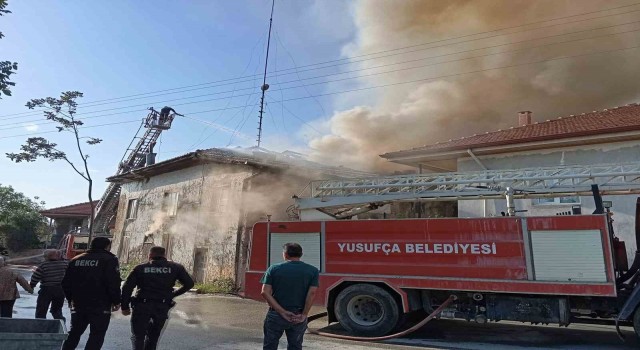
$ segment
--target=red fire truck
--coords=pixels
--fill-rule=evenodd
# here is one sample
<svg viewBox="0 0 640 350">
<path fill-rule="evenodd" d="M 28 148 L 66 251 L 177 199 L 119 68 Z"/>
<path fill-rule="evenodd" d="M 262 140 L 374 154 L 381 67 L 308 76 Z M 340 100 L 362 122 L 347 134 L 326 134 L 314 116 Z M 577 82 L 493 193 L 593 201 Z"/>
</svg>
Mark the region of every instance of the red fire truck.
<svg viewBox="0 0 640 350">
<path fill-rule="evenodd" d="M 353 335 L 378 336 L 387 334 L 397 327 L 405 314 L 414 311 L 433 312 L 454 295 L 456 300 L 445 307 L 437 317 L 459 319 L 481 323 L 504 320 L 549 324 L 592 323 L 632 325 L 640 336 L 640 312 L 636 312 L 640 299 L 640 258 L 637 252 L 632 267 L 628 266 L 625 244 L 614 235 L 611 216 L 600 194 L 637 193 L 640 189 L 635 182 L 640 172 L 640 164 L 635 172 L 621 168 L 618 180 L 628 175 L 636 177 L 624 185 L 605 181 L 602 187 L 576 184 L 576 177 L 562 176 L 574 179 L 571 186 L 556 182 L 557 188 L 533 191 L 515 191 L 510 188 L 493 198 L 506 195 L 506 211 L 502 217 L 380 220 L 321 220 L 257 223 L 253 228 L 244 292 L 247 297 L 262 301 L 259 280 L 268 266 L 281 261 L 282 244 L 296 241 L 304 247 L 303 260 L 319 268 L 321 274 L 316 303 L 327 307 L 329 322 L 338 322 Z M 594 214 L 534 217 L 517 216 L 513 199 L 534 196 L 584 195 L 592 191 L 596 209 Z M 311 194 L 326 215 L 331 204 L 342 208 L 331 213 L 336 217 L 345 213 L 345 203 L 360 204 L 352 213 L 361 213 L 363 206 L 374 208 L 385 202 L 389 192 L 395 200 L 402 197 L 399 190 L 370 194 L 375 185 L 369 180 L 364 184 L 317 185 L 324 193 L 318 196 Z M 455 189 L 442 190 L 433 195 L 423 181 L 420 194 L 413 186 L 405 198 L 432 198 L 440 196 L 451 198 Z M 464 183 L 465 188 L 454 196 L 458 199 L 471 198 L 468 183 L 448 176 L 450 182 Z M 474 186 L 486 199 L 496 189 L 483 186 Z M 640 223 L 636 218 L 636 241 L 640 243 Z M 311 208 L 310 202 L 298 201 L 299 207 Z M 359 185 L 366 200 L 357 198 Z M 406 190 L 406 179 L 397 179 Z M 592 170 L 586 177 L 598 179 Z M 609 171 L 606 175 L 612 180 L 616 176 Z M 640 214 L 640 198 L 635 213 Z M 480 184 L 491 182 L 485 178 Z"/>
</svg>

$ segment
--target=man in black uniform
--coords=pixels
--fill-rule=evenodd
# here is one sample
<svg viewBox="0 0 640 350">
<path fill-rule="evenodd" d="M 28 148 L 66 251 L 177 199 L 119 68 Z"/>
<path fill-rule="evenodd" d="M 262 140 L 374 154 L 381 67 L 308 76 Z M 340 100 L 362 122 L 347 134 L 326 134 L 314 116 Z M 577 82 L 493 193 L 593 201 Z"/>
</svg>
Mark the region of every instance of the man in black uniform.
<svg viewBox="0 0 640 350">
<path fill-rule="evenodd" d="M 116 256 L 109 252 L 111 241 L 105 237 L 96 237 L 91 241 L 89 250 L 85 253 L 74 257 L 69 263 L 62 285 L 71 310 L 71 327 L 68 336 L 63 345 L 62 350 L 68 350 L 75 349 L 79 342 L 81 336 L 89 325 L 90 327 L 90 334 L 84 350 L 98 350 L 102 347 L 105 335 L 110 322 L 111 311 L 118 311 L 120 304 L 120 285 L 119 264 Z"/>
<path fill-rule="evenodd" d="M 122 290 L 122 314 L 126 316 L 130 314 L 130 302 L 132 303 L 133 313 L 131 321 L 132 337 L 133 350 L 155 350 L 161 333 L 168 316 L 169 309 L 175 305 L 174 298 L 185 293 L 194 286 L 194 282 L 182 265 L 168 261 L 165 257 L 165 248 L 156 246 L 150 249 L 149 262 L 135 267 L 127 278 Z M 181 283 L 182 287 L 174 292 L 173 288 L 177 280 Z M 135 286 L 139 287 L 135 298 L 130 297 Z"/>
</svg>

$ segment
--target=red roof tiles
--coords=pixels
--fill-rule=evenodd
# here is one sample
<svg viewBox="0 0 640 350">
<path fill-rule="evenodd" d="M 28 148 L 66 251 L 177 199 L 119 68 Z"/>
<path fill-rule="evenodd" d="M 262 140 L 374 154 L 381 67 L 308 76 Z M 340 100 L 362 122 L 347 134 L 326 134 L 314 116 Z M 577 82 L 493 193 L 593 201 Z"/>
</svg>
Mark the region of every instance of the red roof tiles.
<svg viewBox="0 0 640 350">
<path fill-rule="evenodd" d="M 471 136 L 449 141 L 401 151 L 386 153 L 381 157 L 389 158 L 397 155 L 415 152 L 425 154 L 464 149 L 506 145 L 565 138 L 623 132 L 628 131 L 640 130 L 640 104 L 635 103 L 624 106 L 570 116 L 533 124 Z"/>
<path fill-rule="evenodd" d="M 61 217 L 85 217 L 91 215 L 91 207 L 89 202 L 75 204 L 44 210 L 39 213 L 46 217 L 54 218 Z M 94 201 L 94 205 L 98 205 L 98 201 Z"/>
</svg>

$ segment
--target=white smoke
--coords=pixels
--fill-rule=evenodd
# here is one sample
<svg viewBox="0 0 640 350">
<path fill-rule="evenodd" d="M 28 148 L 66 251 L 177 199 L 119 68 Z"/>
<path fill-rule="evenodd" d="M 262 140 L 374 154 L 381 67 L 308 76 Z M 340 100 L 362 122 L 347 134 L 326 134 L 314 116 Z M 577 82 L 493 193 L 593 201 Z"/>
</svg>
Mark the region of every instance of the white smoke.
<svg viewBox="0 0 640 350">
<path fill-rule="evenodd" d="M 592 52 L 613 50 L 640 45 L 640 35 L 632 30 L 640 30 L 640 23 L 612 26 L 640 20 L 640 6 L 586 15 L 412 48 L 412 50 L 464 41 L 464 43 L 355 63 L 353 67 L 362 68 L 504 44 L 508 45 L 377 69 L 372 72 L 458 60 L 452 62 L 387 74 L 359 78 L 362 84 L 373 86 L 455 74 L 461 75 L 413 84 L 405 84 L 377 90 L 375 102 L 334 113 L 329 122 L 331 133 L 311 140 L 312 156 L 318 161 L 349 166 L 366 170 L 388 171 L 398 168 L 379 157 L 382 153 L 421 146 L 460 137 L 517 125 L 517 111 L 532 109 L 534 122 L 636 102 L 640 96 L 638 88 L 640 50 L 634 49 L 589 55 L 584 55 Z M 420 0 L 386 1 L 367 0 L 356 3 L 353 19 L 358 29 L 356 39 L 343 50 L 349 57 L 521 25 L 539 21 L 623 6 L 629 3 L 598 0 L 548 0 L 528 1 L 506 0 Z M 579 31 L 581 32 L 517 44 L 508 43 Z M 520 66 L 505 69 L 487 70 L 492 68 L 513 65 Z M 575 55 L 583 56 L 567 59 L 556 59 Z M 558 42 L 567 42 L 562 44 L 541 46 Z M 506 36 L 496 36 L 503 33 L 514 33 Z M 616 13 L 622 15 L 601 17 Z M 468 74 L 459 73 L 486 70 Z M 609 27 L 591 31 L 587 29 Z M 603 36 L 622 32 L 628 33 Z"/>
</svg>

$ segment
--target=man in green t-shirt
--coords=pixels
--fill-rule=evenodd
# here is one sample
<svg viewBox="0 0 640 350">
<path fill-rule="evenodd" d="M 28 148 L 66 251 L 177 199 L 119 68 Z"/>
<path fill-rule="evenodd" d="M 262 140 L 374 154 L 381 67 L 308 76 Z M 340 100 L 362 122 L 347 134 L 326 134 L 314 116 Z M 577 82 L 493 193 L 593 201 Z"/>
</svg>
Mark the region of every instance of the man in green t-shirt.
<svg viewBox="0 0 640 350">
<path fill-rule="evenodd" d="M 296 243 L 286 243 L 283 247 L 283 254 L 284 262 L 270 266 L 265 273 L 261 280 L 262 286 L 262 295 L 270 306 L 264 322 L 264 335 L 263 350 L 274 350 L 278 348 L 279 340 L 284 332 L 286 334 L 288 343 L 287 350 L 302 350 L 303 337 L 307 327 L 307 317 L 312 305 L 319 282 L 319 270 L 313 266 L 300 261 L 302 254 L 302 247 Z"/>
</svg>

